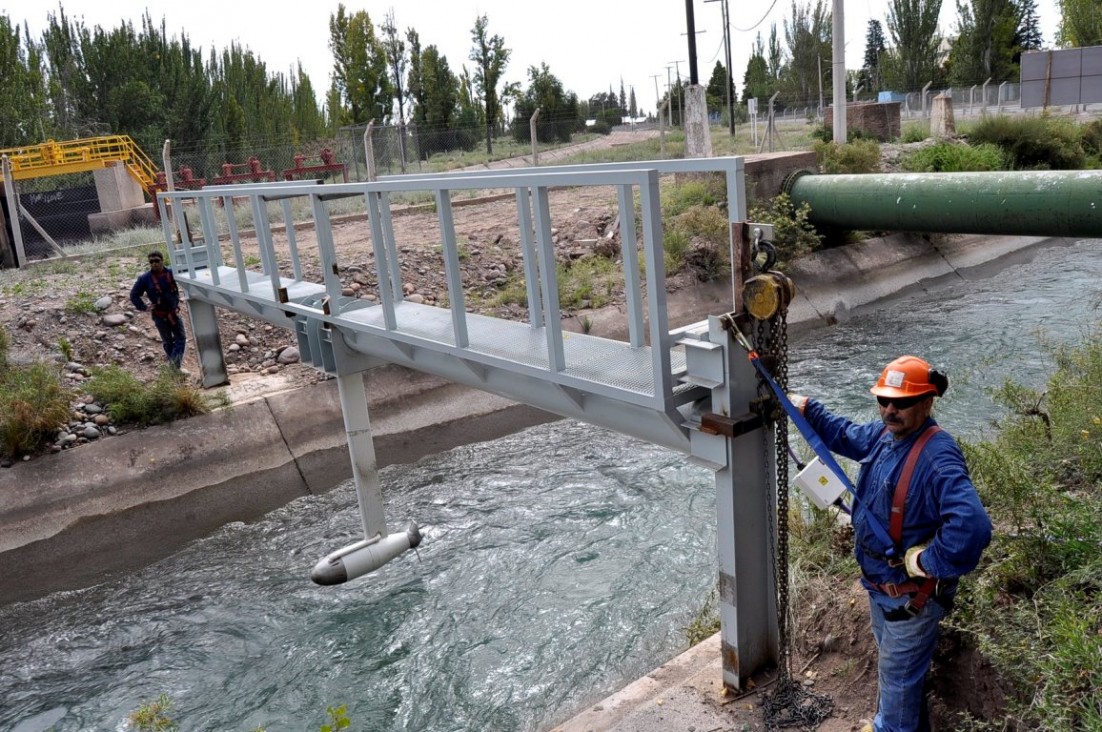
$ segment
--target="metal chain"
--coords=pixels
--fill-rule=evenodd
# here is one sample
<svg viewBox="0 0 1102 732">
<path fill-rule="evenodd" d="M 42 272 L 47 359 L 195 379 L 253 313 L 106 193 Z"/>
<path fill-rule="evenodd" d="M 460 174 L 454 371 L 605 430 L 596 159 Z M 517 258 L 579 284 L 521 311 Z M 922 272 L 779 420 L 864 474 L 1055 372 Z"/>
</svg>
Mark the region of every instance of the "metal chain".
<svg viewBox="0 0 1102 732">
<path fill-rule="evenodd" d="M 833 701 L 830 697 L 810 692 L 791 676 L 791 651 L 788 633 L 789 610 L 788 537 L 789 490 L 788 461 L 788 421 L 783 412 L 767 415 L 774 425 L 774 475 L 776 490 L 776 516 L 773 515 L 773 501 L 767 504 L 771 551 L 773 555 L 773 573 L 777 596 L 779 662 L 778 675 L 775 688 L 763 701 L 766 729 L 771 731 L 786 728 L 813 730 L 833 711 Z M 788 390 L 788 353 L 786 312 L 782 311 L 770 321 L 757 321 L 753 344 L 758 353 L 773 357 L 773 378 L 784 392 Z M 763 457 L 769 465 L 768 436 L 763 429 Z"/>
</svg>

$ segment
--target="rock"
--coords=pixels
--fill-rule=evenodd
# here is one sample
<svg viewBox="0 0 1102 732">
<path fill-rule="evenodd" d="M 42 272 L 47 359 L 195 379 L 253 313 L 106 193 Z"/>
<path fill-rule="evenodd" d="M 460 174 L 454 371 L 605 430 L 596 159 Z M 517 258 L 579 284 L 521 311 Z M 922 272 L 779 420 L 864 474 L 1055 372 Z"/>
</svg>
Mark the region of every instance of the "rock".
<svg viewBox="0 0 1102 732">
<path fill-rule="evenodd" d="M 409 295 L 413 294 L 416 290 L 415 286 L 411 283 L 403 283 L 402 290 L 404 295 Z"/>
<path fill-rule="evenodd" d="M 65 365 L 65 370 L 71 372 L 84 372 L 84 366 L 77 362 L 67 362 Z"/>
<path fill-rule="evenodd" d="M 97 414 L 94 418 L 94 422 L 96 426 L 101 427 L 105 426 L 110 423 L 110 418 L 105 414 Z"/>
<path fill-rule="evenodd" d="M 114 327 L 125 325 L 129 322 L 125 314 L 117 313 L 103 315 L 100 322 L 104 325 Z"/>
<path fill-rule="evenodd" d="M 113 304 L 113 298 L 110 296 L 103 296 L 95 301 L 94 306 L 97 311 L 101 311 L 105 310 Z"/>
<path fill-rule="evenodd" d="M 417 294 L 412 294 L 407 297 L 405 301 L 416 304 L 422 304 L 426 301 L 423 295 Z"/>
<path fill-rule="evenodd" d="M 81 435 L 89 440 L 95 440 L 101 436 L 99 429 L 93 425 L 89 425 L 85 427 Z"/>
<path fill-rule="evenodd" d="M 277 358 L 278 363 L 283 364 L 290 364 L 300 362 L 300 355 L 299 350 L 295 347 L 291 346 L 284 349 L 280 352 Z"/>
<path fill-rule="evenodd" d="M 78 435 L 71 433 L 67 433 L 58 441 L 64 446 L 69 446 L 77 442 L 78 438 Z"/>
<path fill-rule="evenodd" d="M 227 350 L 232 353 L 235 353 L 241 350 L 241 345 L 234 343 L 229 346 Z"/>
<path fill-rule="evenodd" d="M 250 344 L 249 339 L 245 334 L 239 333 L 235 337 L 235 344 L 241 347 L 247 346 Z"/>
<path fill-rule="evenodd" d="M 355 291 L 351 288 L 342 288 L 341 295 L 347 297 L 352 297 L 355 295 Z"/>
<path fill-rule="evenodd" d="M 89 403 L 84 405 L 83 409 L 86 414 L 96 415 L 103 412 L 103 408 L 99 405 L 93 403 Z"/>
<path fill-rule="evenodd" d="M 10 468 L 13 464 L 13 460 L 6 458 L 2 458 L 4 459 L 0 459 L 0 468 Z"/>
<path fill-rule="evenodd" d="M 279 366 L 274 365 L 264 369 L 264 373 L 271 375 L 277 374 L 280 370 Z"/>
</svg>

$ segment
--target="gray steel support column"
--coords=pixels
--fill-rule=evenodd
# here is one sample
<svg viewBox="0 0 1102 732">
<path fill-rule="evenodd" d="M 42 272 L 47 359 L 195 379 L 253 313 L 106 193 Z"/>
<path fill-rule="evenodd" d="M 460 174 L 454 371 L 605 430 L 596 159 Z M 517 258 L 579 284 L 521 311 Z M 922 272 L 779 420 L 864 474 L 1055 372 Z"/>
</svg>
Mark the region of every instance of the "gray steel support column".
<svg viewBox="0 0 1102 732">
<path fill-rule="evenodd" d="M 779 659 L 778 629 L 773 557 L 775 497 L 771 482 L 774 444 L 771 432 L 758 429 L 742 436 L 728 439 L 727 466 L 716 472 L 717 539 L 719 558 L 719 607 L 721 623 L 721 647 L 724 685 L 730 688 L 744 689 L 751 675 Z M 726 380 L 724 384 L 712 390 L 712 412 L 737 416 L 748 413 L 750 401 L 757 396 L 757 377 L 743 350 L 725 331 L 718 317 L 709 316 L 709 341 L 724 346 Z"/>
<path fill-rule="evenodd" d="M 192 334 L 196 346 L 203 388 L 208 388 L 230 383 L 221 344 L 216 310 L 214 304 L 189 298 L 187 302 L 191 322 Z"/>
<path fill-rule="evenodd" d="M 353 478 L 363 525 L 365 539 L 387 536 L 376 457 L 373 442 L 364 377 L 362 371 L 336 376 L 353 473 Z"/>
</svg>

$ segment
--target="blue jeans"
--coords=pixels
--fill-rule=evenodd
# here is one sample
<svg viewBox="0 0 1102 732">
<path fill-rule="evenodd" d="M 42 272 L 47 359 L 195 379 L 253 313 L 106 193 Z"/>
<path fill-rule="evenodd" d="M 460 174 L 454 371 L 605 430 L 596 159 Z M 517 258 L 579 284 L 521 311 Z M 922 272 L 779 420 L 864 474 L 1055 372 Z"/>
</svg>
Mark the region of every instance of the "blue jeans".
<svg viewBox="0 0 1102 732">
<path fill-rule="evenodd" d="M 153 315 L 153 321 L 160 335 L 167 360 L 178 369 L 181 367 L 182 360 L 186 343 L 186 334 L 182 320 L 178 312 L 170 318 Z"/>
<path fill-rule="evenodd" d="M 879 696 L 878 711 L 873 722 L 875 732 L 927 732 L 930 728 L 925 693 L 925 678 L 937 644 L 940 622 L 946 610 L 931 598 L 916 617 L 903 620 L 887 621 L 883 613 L 898 607 L 899 601 L 890 599 L 885 595 L 870 593 L 870 609 L 873 633 L 879 650 Z"/>
</svg>

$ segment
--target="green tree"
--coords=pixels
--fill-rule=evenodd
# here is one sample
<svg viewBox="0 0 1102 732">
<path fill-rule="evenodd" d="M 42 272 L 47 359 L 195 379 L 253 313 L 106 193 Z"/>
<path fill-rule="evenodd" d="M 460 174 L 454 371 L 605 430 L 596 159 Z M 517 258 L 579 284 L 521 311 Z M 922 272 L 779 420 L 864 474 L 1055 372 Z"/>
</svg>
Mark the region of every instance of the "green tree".
<svg viewBox="0 0 1102 732">
<path fill-rule="evenodd" d="M 791 19 L 785 21 L 785 35 L 790 58 L 782 81 L 782 89 L 787 93 L 789 100 L 797 104 L 810 102 L 819 98 L 819 88 L 830 88 L 831 30 L 831 18 L 822 0 L 816 0 L 814 5 L 799 5 L 793 0 L 791 7 Z"/>
<path fill-rule="evenodd" d="M 883 75 L 881 66 L 886 50 L 886 44 L 882 26 L 879 20 L 871 19 L 868 22 L 866 38 L 866 48 L 863 65 L 858 75 L 858 82 L 866 92 L 874 93 L 883 88 Z"/>
<path fill-rule="evenodd" d="M 402 125 L 405 121 L 405 95 L 404 86 L 407 67 L 409 63 L 405 43 L 400 37 L 395 24 L 393 7 L 388 12 L 381 27 L 382 35 L 382 44 L 394 87 L 394 94 L 398 107 L 398 119 Z"/>
<path fill-rule="evenodd" d="M 393 101 L 392 88 L 388 78 L 386 55 L 382 45 L 376 36 L 373 23 L 365 11 L 358 11 L 350 16 L 341 2 L 336 14 L 330 16 L 330 48 L 334 57 L 333 77 L 343 106 L 347 109 L 347 120 L 352 124 L 362 124 L 374 119 L 382 123 L 390 120 Z"/>
<path fill-rule="evenodd" d="M 0 15 L 0 147 L 10 147 L 46 139 L 46 129 L 43 123 L 47 111 L 46 106 L 47 99 L 41 55 L 38 49 L 23 33 L 19 27 L 13 27 L 7 15 Z"/>
<path fill-rule="evenodd" d="M 501 111 L 500 97 L 497 85 L 508 63 L 511 53 L 505 46 L 503 38 L 499 35 L 488 36 L 488 19 L 486 15 L 482 15 L 477 18 L 471 35 L 474 45 L 470 52 L 469 58 L 475 65 L 473 81 L 482 104 L 486 134 L 486 149 L 488 155 L 492 154 L 492 136 Z"/>
<path fill-rule="evenodd" d="M 1014 59 L 1020 55 L 1017 36 L 1021 20 L 1020 9 L 1014 0 L 957 0 L 958 22 L 958 36 L 950 55 L 950 82 L 963 86 L 981 83 L 990 78 L 997 83 L 1018 78 L 1019 74 L 1018 66 Z"/>
<path fill-rule="evenodd" d="M 775 79 L 771 76 L 768 62 L 765 57 L 763 41 L 759 32 L 750 60 L 744 73 L 742 103 L 752 98 L 767 99 L 775 92 Z"/>
<path fill-rule="evenodd" d="M 537 122 L 537 135 L 539 140 L 546 141 L 553 139 L 563 142 L 570 142 L 574 130 L 578 127 L 580 116 L 577 94 L 564 92 L 562 83 L 551 73 L 547 63 L 542 63 L 539 67 L 533 66 L 528 69 L 529 85 L 516 101 L 513 129 L 514 139 L 520 142 L 531 142 L 530 119 L 537 109 L 541 110 Z"/>
<path fill-rule="evenodd" d="M 1096 0 L 1060 0 L 1061 20 L 1057 33 L 1056 43 L 1062 47 L 1084 47 L 1102 45 L 1102 5 Z"/>
<path fill-rule="evenodd" d="M 726 109 L 728 96 L 727 87 L 727 82 L 728 76 L 725 68 L 721 62 L 717 61 L 705 90 L 707 106 L 709 110 L 713 110 L 717 111 Z M 735 96 L 732 91 L 731 98 L 735 100 Z"/>
<path fill-rule="evenodd" d="M 887 21 L 887 26 L 893 44 L 884 69 L 885 84 L 901 91 L 912 91 L 920 89 L 928 82 L 941 80 L 939 53 L 941 38 L 938 32 L 938 20 L 943 0 L 890 0 Z"/>
<path fill-rule="evenodd" d="M 293 111 L 292 124 L 297 138 L 296 143 L 300 140 L 314 140 L 322 136 L 325 128 L 325 122 L 321 111 L 318 106 L 316 95 L 309 77 L 304 72 L 300 63 L 297 67 L 291 89 Z"/>
<path fill-rule="evenodd" d="M 1037 10 L 1036 0 L 1019 0 L 1019 7 L 1021 14 L 1021 21 L 1017 37 L 1017 45 L 1024 51 L 1032 51 L 1041 49 L 1043 45 L 1043 35 L 1040 29 L 1040 22 Z"/>
</svg>

